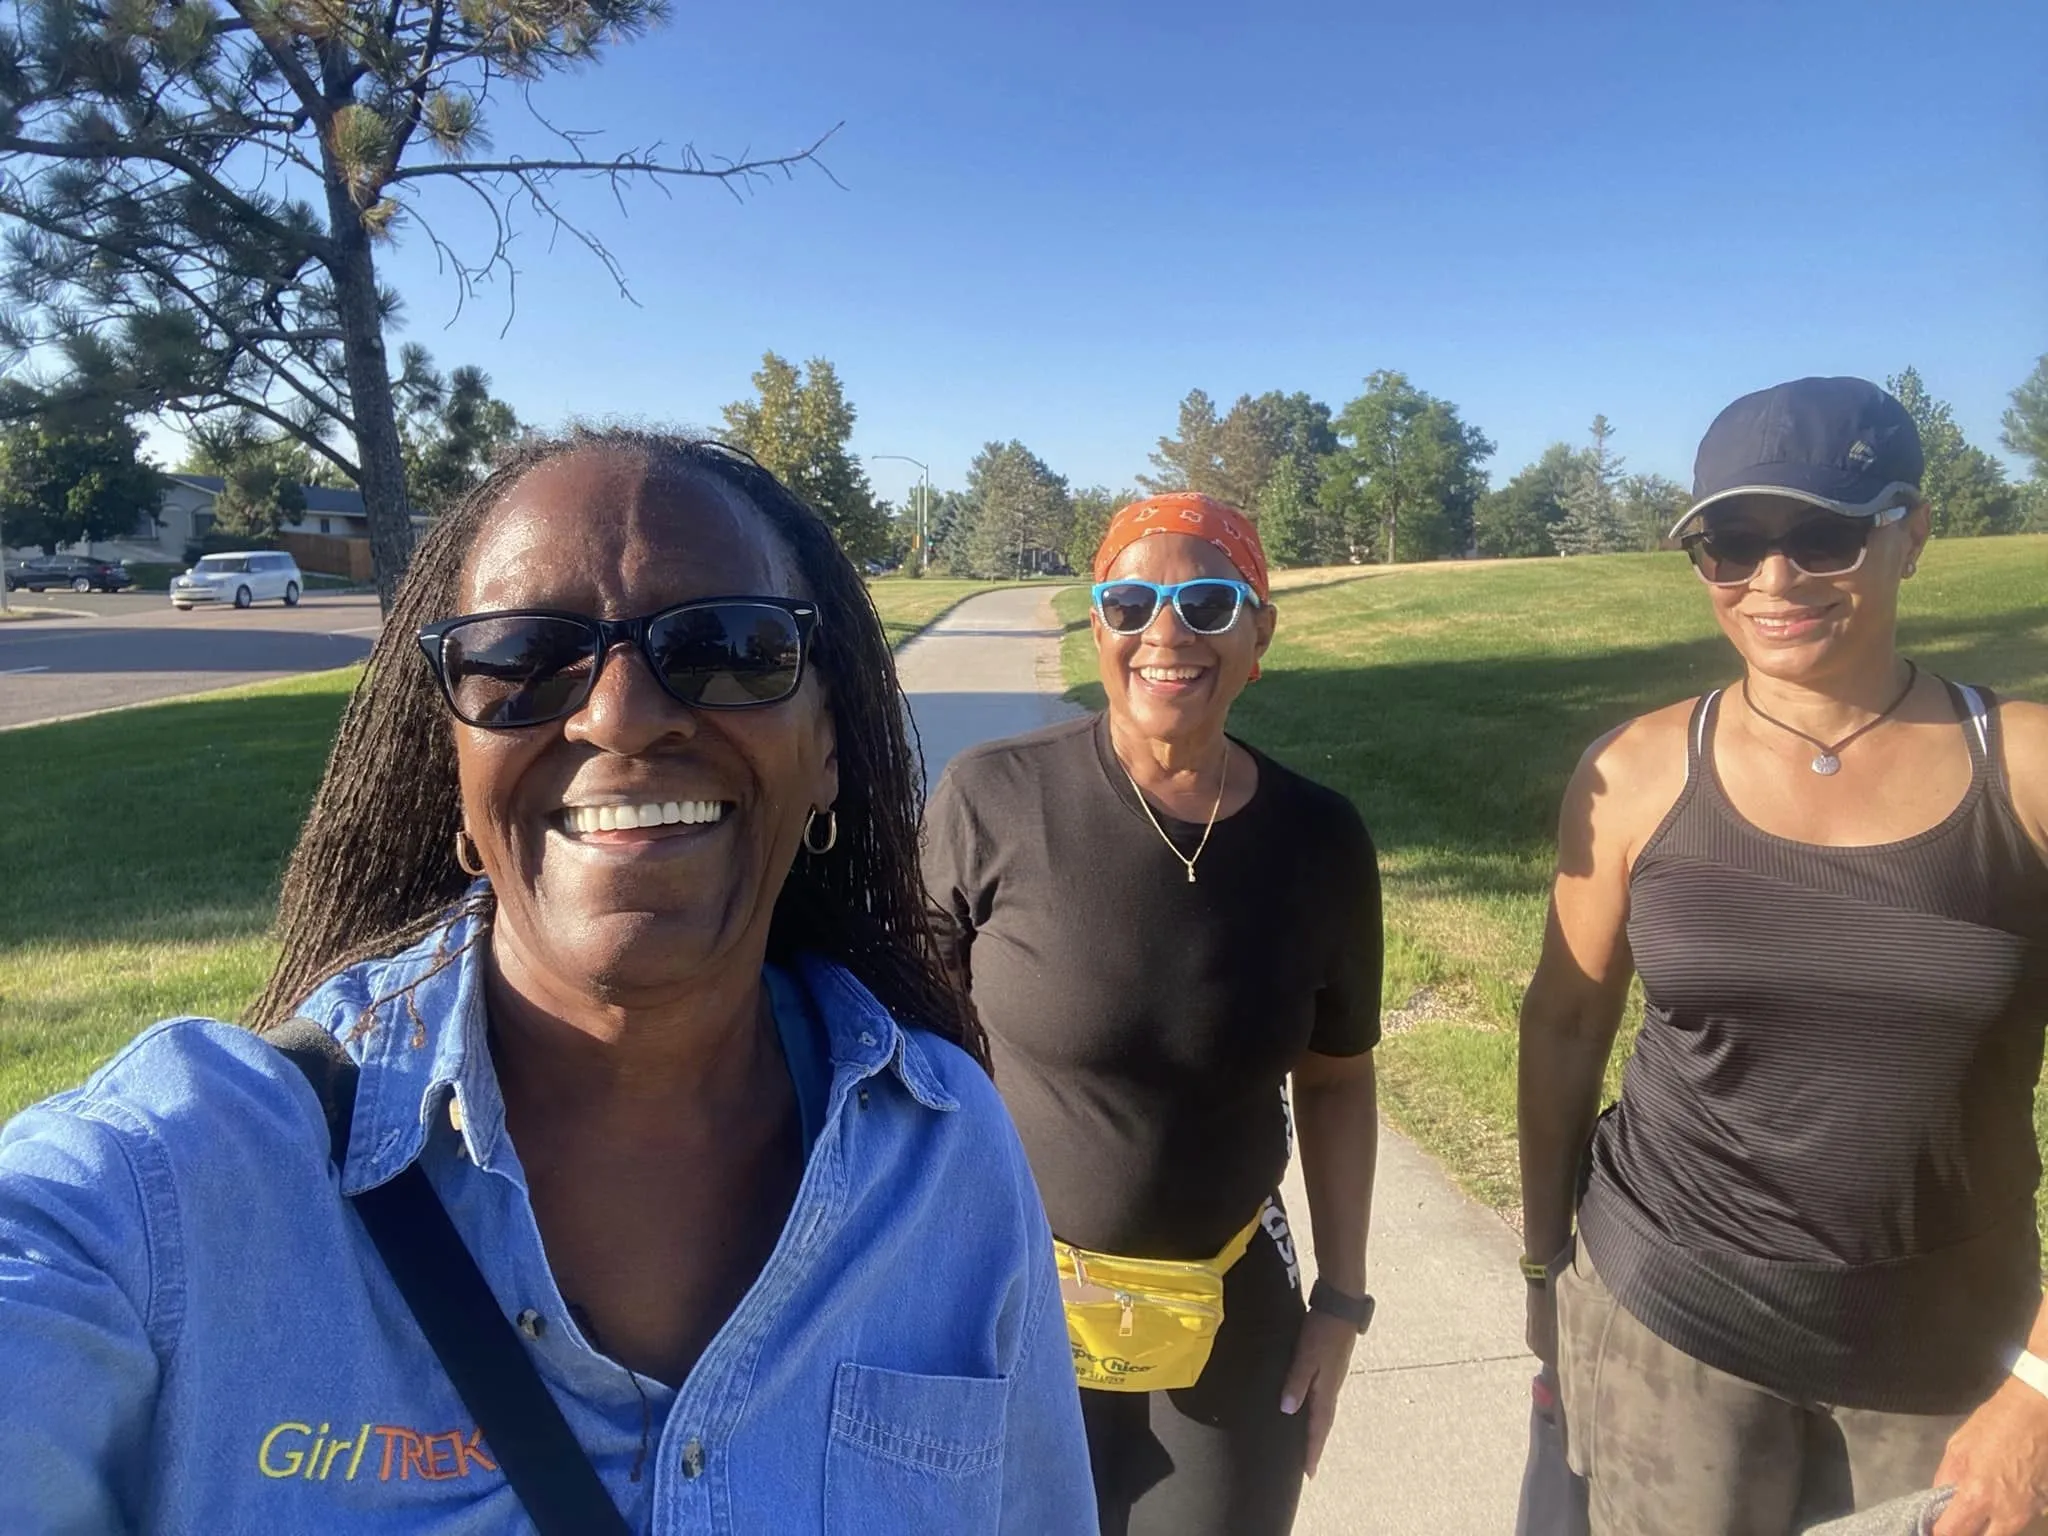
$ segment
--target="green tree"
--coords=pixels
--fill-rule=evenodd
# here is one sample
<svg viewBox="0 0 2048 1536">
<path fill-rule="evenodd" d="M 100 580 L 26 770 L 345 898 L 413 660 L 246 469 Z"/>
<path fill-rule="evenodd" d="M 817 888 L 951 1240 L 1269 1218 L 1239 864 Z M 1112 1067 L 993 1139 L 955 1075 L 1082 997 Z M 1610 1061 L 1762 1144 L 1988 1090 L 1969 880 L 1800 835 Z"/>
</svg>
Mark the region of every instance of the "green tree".
<svg viewBox="0 0 2048 1536">
<path fill-rule="evenodd" d="M 1064 552 L 1067 566 L 1072 573 L 1092 580 L 1092 562 L 1110 521 L 1120 509 L 1142 498 L 1143 493 L 1133 488 L 1114 492 L 1096 485 L 1070 495 L 1071 521 Z"/>
<path fill-rule="evenodd" d="M 1318 500 L 1323 477 L 1315 463 L 1305 467 L 1292 457 L 1282 457 L 1275 465 L 1252 508 L 1270 564 L 1276 567 L 1295 567 L 1339 563 L 1349 558 L 1341 519 L 1326 511 Z"/>
<path fill-rule="evenodd" d="M 1632 548 L 1652 552 L 1664 546 L 1666 535 L 1690 506 L 1692 496 L 1685 486 L 1656 473 L 1625 476 L 1619 488 L 1619 504 L 1622 522 L 1629 532 Z"/>
<path fill-rule="evenodd" d="M 1157 473 L 1138 477 L 1145 490 L 1154 493 L 1187 490 L 1218 496 L 1223 475 L 1220 437 L 1222 427 L 1211 398 L 1200 389 L 1193 389 L 1181 400 L 1177 435 L 1160 437 L 1150 459 Z"/>
<path fill-rule="evenodd" d="M 35 546 L 50 554 L 64 544 L 130 535 L 144 515 L 155 517 L 164 486 L 163 475 L 141 455 L 139 436 L 123 418 L 52 413 L 15 422 L 0 432 L 0 541 L 17 547 Z"/>
<path fill-rule="evenodd" d="M 274 457 L 250 457 L 231 466 L 224 478 L 224 488 L 214 504 L 214 530 L 259 541 L 274 539 L 284 523 L 302 519 L 306 505 L 302 480 Z"/>
<path fill-rule="evenodd" d="M 2014 531 L 2032 533 L 2048 533 L 2048 478 L 2036 477 L 2015 488 L 2019 506 L 2018 526 Z"/>
<path fill-rule="evenodd" d="M 1583 453 L 1579 474 L 1564 496 L 1564 516 L 1553 530 L 1553 540 L 1560 555 L 1613 553 L 1633 547 L 1632 533 L 1623 518 L 1620 491 L 1622 460 L 1607 447 L 1614 430 L 1603 415 L 1596 414 L 1590 429 L 1593 445 Z"/>
<path fill-rule="evenodd" d="M 877 506 L 861 463 L 847 448 L 857 415 L 829 361 L 813 357 L 802 370 L 770 351 L 752 378 L 757 398 L 726 405 L 723 412 L 731 441 L 749 452 L 823 516 L 849 557 L 857 562 L 880 561 L 888 554 L 890 539 L 887 519 Z"/>
<path fill-rule="evenodd" d="M 964 557 L 956 561 L 961 551 L 970 508 L 966 495 L 958 491 L 934 491 L 927 526 L 929 542 L 929 560 L 932 565 L 964 570 Z"/>
<path fill-rule="evenodd" d="M 8 219 L 0 345 L 31 356 L 63 355 L 74 373 L 54 388 L 95 390 L 129 411 L 164 409 L 190 420 L 235 410 L 257 414 L 332 462 L 363 490 L 380 592 L 387 606 L 412 548 L 401 438 L 385 339 L 402 306 L 378 278 L 380 248 L 414 231 L 429 241 L 465 301 L 490 282 L 514 292 L 516 242 L 526 221 L 579 241 L 624 285 L 603 242 L 565 213 L 568 180 L 600 180 L 616 191 L 635 181 L 697 176 L 736 185 L 810 159 L 813 152 L 736 163 L 637 149 L 606 157 L 577 134 L 562 155 L 490 157 L 487 107 L 523 100 L 546 75 L 588 63 L 665 19 L 663 0 L 17 0 L 0 31 L 0 216 Z M 480 243 L 465 248 L 436 231 L 435 186 L 481 204 Z"/>
<path fill-rule="evenodd" d="M 2005 477 L 2003 466 L 1982 450 L 1969 443 L 1954 419 L 1950 404 L 1933 397 L 1915 368 L 1910 367 L 1886 381 L 1886 387 L 1905 407 L 1918 427 L 1925 464 L 1920 490 L 1930 505 L 1934 534 L 1941 536 L 1975 536 L 2013 531 L 2023 519 L 2021 500 Z"/>
<path fill-rule="evenodd" d="M 1242 394 L 1220 421 L 1217 431 L 1217 472 L 1208 493 L 1229 505 L 1251 512 L 1284 452 L 1286 423 L 1276 403 L 1283 397 L 1270 393 L 1256 397 Z"/>
<path fill-rule="evenodd" d="M 1162 437 L 1151 459 L 1159 473 L 1139 480 L 1149 492 L 1190 490 L 1209 495 L 1256 516 L 1262 493 L 1283 461 L 1294 466 L 1296 484 L 1316 485 L 1320 482 L 1319 460 L 1336 448 L 1329 407 L 1301 392 L 1241 395 L 1219 420 L 1212 399 L 1199 389 L 1191 391 L 1181 403 L 1178 436 Z"/>
<path fill-rule="evenodd" d="M 2048 353 L 2040 357 L 2028 378 L 2012 392 L 2010 405 L 2003 415 L 2001 440 L 2006 449 L 2031 461 L 2033 480 L 2048 483 Z"/>
<path fill-rule="evenodd" d="M 1583 451 L 1561 442 L 1549 445 L 1539 459 L 1516 474 L 1506 485 L 1483 496 L 1475 509 L 1476 542 L 1479 554 L 1496 557 L 1548 556 L 1558 553 L 1554 532 L 1565 516 L 1565 496 L 1579 481 L 1586 465 Z"/>
<path fill-rule="evenodd" d="M 491 379 L 479 367 L 464 365 L 443 376 L 422 347 L 410 345 L 404 348 L 399 397 L 403 413 L 400 422 L 409 505 L 415 510 L 433 517 L 445 512 L 486 476 L 498 455 L 516 442 L 525 430 L 510 405 L 491 394 Z"/>
<path fill-rule="evenodd" d="M 1464 554 L 1472 543 L 1474 506 L 1486 487 L 1482 463 L 1495 447 L 1477 428 L 1463 423 L 1454 404 L 1418 390 L 1403 373 L 1381 369 L 1367 376 L 1364 392 L 1345 406 L 1333 423 L 1339 446 L 1326 462 L 1321 504 L 1340 516 L 1351 555 L 1386 563 Z"/>
<path fill-rule="evenodd" d="M 966 528 L 956 536 L 957 547 L 951 564 L 957 572 L 984 578 L 1023 576 L 1043 569 L 1046 555 L 1063 556 L 1069 547 L 1073 524 L 1073 506 L 1066 481 L 1017 440 L 987 443 L 972 463 L 968 475 Z"/>
<path fill-rule="evenodd" d="M 213 529 L 241 540 L 264 542 L 275 538 L 282 525 L 302 517 L 305 509 L 304 487 L 311 474 L 310 454 L 296 439 L 265 430 L 259 420 L 247 416 L 206 423 L 193 433 L 188 454 L 181 467 L 184 472 L 220 476 L 224 486 L 213 507 Z"/>
</svg>

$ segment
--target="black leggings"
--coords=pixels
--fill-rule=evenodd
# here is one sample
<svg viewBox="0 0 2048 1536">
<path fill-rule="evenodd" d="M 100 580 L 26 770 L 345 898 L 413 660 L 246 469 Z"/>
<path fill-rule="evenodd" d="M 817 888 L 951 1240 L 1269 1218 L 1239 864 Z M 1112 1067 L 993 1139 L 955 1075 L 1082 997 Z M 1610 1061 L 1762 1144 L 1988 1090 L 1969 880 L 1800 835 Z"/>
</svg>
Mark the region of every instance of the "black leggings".
<svg viewBox="0 0 2048 1536">
<path fill-rule="evenodd" d="M 1282 1415 L 1279 1404 L 1304 1314 L 1285 1218 L 1276 1196 L 1247 1252 L 1224 1276 L 1224 1321 L 1201 1379 L 1190 1388 L 1150 1393 L 1120 1393 L 1082 1389 L 1081 1399 L 1103 1536 L 1285 1536 L 1292 1526 L 1301 1486 L 1306 1443 L 1306 1414 Z"/>
</svg>

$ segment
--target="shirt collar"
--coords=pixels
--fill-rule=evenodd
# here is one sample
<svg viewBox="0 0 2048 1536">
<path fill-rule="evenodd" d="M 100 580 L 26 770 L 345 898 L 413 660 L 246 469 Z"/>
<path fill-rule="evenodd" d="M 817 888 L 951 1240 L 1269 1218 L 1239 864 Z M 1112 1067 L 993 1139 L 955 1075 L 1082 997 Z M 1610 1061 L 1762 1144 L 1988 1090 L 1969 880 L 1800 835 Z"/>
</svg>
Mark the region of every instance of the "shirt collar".
<svg viewBox="0 0 2048 1536">
<path fill-rule="evenodd" d="M 340 1039 L 361 1068 L 342 1192 L 350 1196 L 389 1181 L 418 1158 L 437 1123 L 447 1123 L 451 1093 L 466 1154 L 480 1168 L 491 1169 L 501 1156 L 505 1112 L 488 1046 L 482 963 L 490 925 L 487 885 L 480 881 L 449 921 L 397 955 L 359 963 L 322 984 L 299 1011 Z M 923 1036 L 903 1028 L 863 984 L 836 962 L 806 953 L 796 964 L 825 1028 L 833 1075 L 833 1106 L 852 1086 L 889 1070 L 917 1103 L 934 1112 L 954 1112 L 960 1102 L 946 1087 Z"/>
</svg>

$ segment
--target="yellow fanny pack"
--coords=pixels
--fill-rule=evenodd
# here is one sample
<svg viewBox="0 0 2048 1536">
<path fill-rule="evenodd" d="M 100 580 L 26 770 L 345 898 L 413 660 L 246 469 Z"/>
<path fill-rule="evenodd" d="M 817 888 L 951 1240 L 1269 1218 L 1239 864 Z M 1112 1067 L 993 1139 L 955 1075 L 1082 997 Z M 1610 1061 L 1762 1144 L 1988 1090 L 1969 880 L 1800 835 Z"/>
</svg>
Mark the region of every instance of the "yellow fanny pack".
<svg viewBox="0 0 2048 1536">
<path fill-rule="evenodd" d="M 1150 1260 L 1103 1254 L 1056 1242 L 1056 1260 L 1077 1381 L 1082 1387 L 1106 1391 L 1144 1392 L 1191 1387 L 1202 1375 L 1223 1317 L 1223 1277 L 1247 1249 L 1260 1224 L 1257 1216 L 1212 1259 L 1189 1261 Z"/>
</svg>

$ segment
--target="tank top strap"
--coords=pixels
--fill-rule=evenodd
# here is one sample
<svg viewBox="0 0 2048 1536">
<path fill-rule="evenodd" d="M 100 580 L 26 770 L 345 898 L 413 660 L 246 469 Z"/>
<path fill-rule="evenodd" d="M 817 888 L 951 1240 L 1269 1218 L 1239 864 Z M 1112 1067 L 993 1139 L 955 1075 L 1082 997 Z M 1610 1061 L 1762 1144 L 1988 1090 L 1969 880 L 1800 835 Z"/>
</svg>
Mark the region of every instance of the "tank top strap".
<svg viewBox="0 0 2048 1536">
<path fill-rule="evenodd" d="M 1702 761 L 1710 743 L 1723 689 L 1715 689 L 1701 696 L 1696 703 L 1689 722 L 1687 744 L 1687 771 L 1686 786 L 1689 791 L 1700 781 Z"/>
<path fill-rule="evenodd" d="M 1708 765 L 1706 754 L 1710 750 L 1718 704 L 1723 690 L 1717 689 L 1700 697 L 1691 712 L 1687 733 L 1686 780 L 1676 798 L 1636 855 L 1631 868 L 1631 879 L 1656 859 L 1665 856 L 1667 843 L 1688 819 L 1703 795 L 1711 806 L 1716 802 L 1716 776 Z"/>
<path fill-rule="evenodd" d="M 1990 690 L 1943 679 L 1957 713 L 1972 760 L 1975 776 L 2001 799 L 2010 800 L 2002 769 L 1996 695 Z"/>
</svg>

